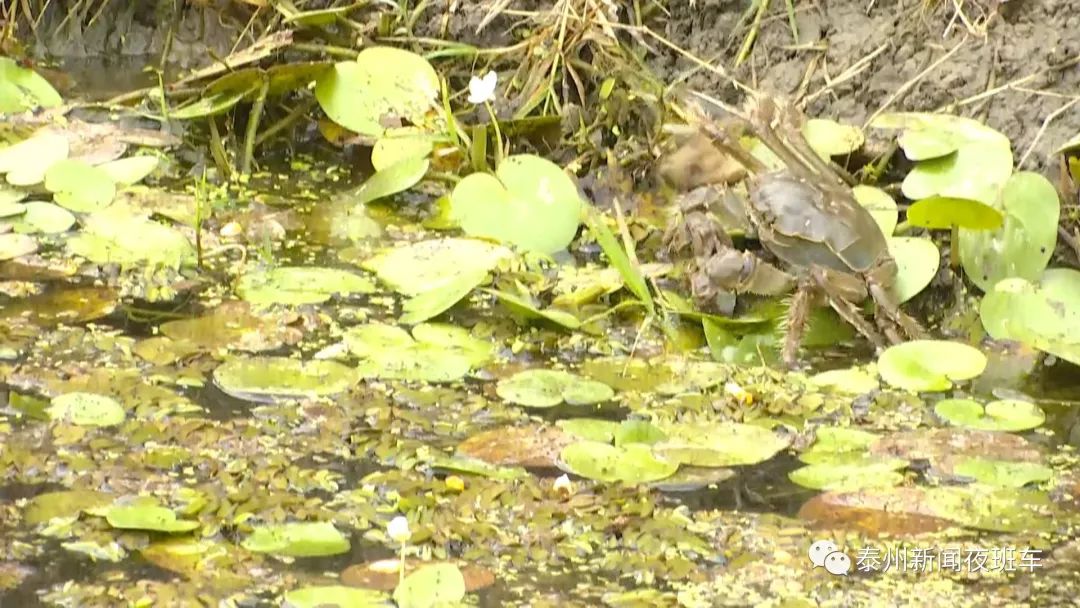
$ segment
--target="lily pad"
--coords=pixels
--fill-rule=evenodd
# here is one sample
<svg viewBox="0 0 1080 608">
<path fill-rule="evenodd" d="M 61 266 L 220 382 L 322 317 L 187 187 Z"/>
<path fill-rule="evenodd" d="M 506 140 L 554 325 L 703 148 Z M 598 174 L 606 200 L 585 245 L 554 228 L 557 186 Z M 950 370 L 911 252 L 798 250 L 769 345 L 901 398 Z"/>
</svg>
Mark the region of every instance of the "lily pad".
<svg viewBox="0 0 1080 608">
<path fill-rule="evenodd" d="M 92 166 L 80 160 L 69 159 L 58 162 L 51 166 L 44 175 L 44 186 L 53 194 L 56 203 L 72 211 L 88 213 L 102 209 L 111 204 L 116 194 L 116 186 L 110 175 L 101 168 Z"/>
<path fill-rule="evenodd" d="M 617 390 L 646 392 L 651 391 L 671 395 L 704 390 L 722 384 L 728 377 L 728 368 L 718 363 L 675 357 L 666 358 L 661 357 L 650 360 L 620 357 L 587 359 L 582 366 L 582 373 Z"/>
<path fill-rule="evenodd" d="M 907 466 L 907 461 L 899 459 L 882 460 L 871 458 L 865 458 L 853 463 L 838 464 L 826 463 L 809 465 L 795 470 L 789 473 L 789 479 L 794 483 L 803 487 L 819 490 L 850 491 L 871 488 L 880 488 L 897 486 L 904 482 L 904 476 L 897 471 Z"/>
<path fill-rule="evenodd" d="M 1036 282 L 1048 265 L 1057 243 L 1060 202 L 1055 188 L 1046 178 L 1034 172 L 1018 172 L 1007 180 L 996 204 L 997 209 L 1004 213 L 1004 224 L 993 232 L 960 230 L 960 254 L 963 267 L 968 276 L 985 292 L 990 292 L 1001 279 L 1017 277 Z"/>
<path fill-rule="evenodd" d="M 1051 468 L 1039 463 L 1021 462 L 983 458 L 964 458 L 953 465 L 953 473 L 960 476 L 973 478 L 976 482 L 993 486 L 1002 487 L 1018 488 L 1033 483 L 1047 482 L 1053 478 L 1054 472 Z"/>
<path fill-rule="evenodd" d="M 621 424 L 608 420 L 589 418 L 573 418 L 556 421 L 556 425 L 565 432 L 577 438 L 605 443 L 612 443 Z"/>
<path fill-rule="evenodd" d="M 338 585 L 326 585 L 322 586 L 309 586 L 287 592 L 283 599 L 283 607 L 288 608 L 384 608 L 389 598 L 385 592 Z"/>
<path fill-rule="evenodd" d="M 237 285 L 237 294 L 246 301 L 260 305 L 280 304 L 291 305 L 313 304 L 325 302 L 336 294 L 371 293 L 376 289 L 371 281 L 352 272 L 330 268 L 285 266 L 248 273 L 241 277 Z"/>
<path fill-rule="evenodd" d="M 488 289 L 483 291 L 494 296 L 520 319 L 536 319 L 545 320 L 569 329 L 576 329 L 581 326 L 581 321 L 574 315 L 566 311 L 551 308 L 542 309 L 532 302 L 523 297 L 507 292 Z"/>
<path fill-rule="evenodd" d="M 434 149 L 434 144 L 431 138 L 414 127 L 408 127 L 400 129 L 389 130 L 373 145 L 371 156 L 372 167 L 377 171 L 381 171 L 407 159 L 423 159 L 428 157 Z"/>
<path fill-rule="evenodd" d="M 141 181 L 149 175 L 157 168 L 159 161 L 158 156 L 140 155 L 116 160 L 99 165 L 98 169 L 105 173 L 117 186 L 131 186 Z"/>
<path fill-rule="evenodd" d="M 898 223 L 898 207 L 894 199 L 885 191 L 875 187 L 863 185 L 857 185 L 852 188 L 852 193 L 857 201 L 868 210 L 886 238 L 892 235 Z"/>
<path fill-rule="evenodd" d="M 897 273 L 893 283 L 889 288 L 889 293 L 897 303 L 906 302 L 923 291 L 937 274 L 940 264 L 941 253 L 931 239 L 920 237 L 888 237 L 887 242 L 889 252 L 897 265 Z"/>
<path fill-rule="evenodd" d="M 504 247 L 474 239 L 449 238 L 423 241 L 385 251 L 364 262 L 361 267 L 376 274 L 377 278 L 398 293 L 413 296 L 462 282 L 461 274 L 474 278 L 480 269 L 487 272 L 495 268 L 500 261 L 514 257 L 513 253 Z"/>
<path fill-rule="evenodd" d="M 987 362 L 986 356 L 976 348 L 961 343 L 936 340 L 919 340 L 891 346 L 879 357 L 878 368 L 883 380 L 895 387 L 917 392 L 932 392 L 949 390 L 955 382 L 971 379 L 983 372 Z"/>
<path fill-rule="evenodd" d="M 985 407 L 978 402 L 970 399 L 945 399 L 936 404 L 934 410 L 937 415 L 955 425 L 982 430 L 1011 431 L 1021 431 L 1039 427 L 1045 422 L 1045 414 L 1035 403 L 1014 399 L 1000 400 L 989 403 Z"/>
<path fill-rule="evenodd" d="M 366 136 L 380 137 L 386 129 L 387 119 L 400 118 L 414 125 L 424 124 L 426 114 L 435 108 L 441 85 L 438 74 L 426 59 L 412 52 L 391 47 L 368 47 L 357 56 L 356 60 L 339 62 L 330 70 L 318 78 L 315 90 L 316 98 L 330 119 L 342 126 Z"/>
<path fill-rule="evenodd" d="M 359 380 L 353 370 L 337 362 L 325 360 L 304 361 L 282 357 L 233 358 L 217 367 L 212 374 L 215 384 L 225 393 L 241 399 L 259 402 L 272 402 L 279 399 L 298 399 L 333 395 L 346 391 Z"/>
<path fill-rule="evenodd" d="M 45 178 L 46 172 L 55 164 L 67 158 L 69 153 L 69 142 L 65 136 L 52 130 L 42 129 L 30 137 L 0 150 L 0 173 L 6 173 L 7 183 L 16 186 L 33 186 L 42 182 Z"/>
<path fill-rule="evenodd" d="M 93 426 L 102 427 L 119 425 L 125 420 L 126 413 L 122 406 L 114 399 L 108 396 L 91 393 L 77 392 L 71 392 L 53 398 L 47 411 L 51 418 L 80 426 Z"/>
<path fill-rule="evenodd" d="M 809 119 L 804 124 L 802 130 L 804 136 L 811 147 L 820 155 L 825 158 L 848 155 L 859 149 L 864 143 L 865 139 L 861 129 L 852 125 L 844 125 L 830 119 Z"/>
<path fill-rule="evenodd" d="M 605 443 L 589 441 L 582 441 L 565 446 L 560 455 L 560 468 L 576 475 L 590 479 L 607 482 L 646 483 L 668 478 L 678 470 L 679 463 L 656 456 L 649 446 L 641 444 L 630 444 L 618 447 Z"/>
<path fill-rule="evenodd" d="M 446 325 L 422 324 L 415 327 L 411 335 L 399 327 L 382 324 L 368 324 L 352 328 L 345 334 L 345 342 L 352 353 L 361 359 L 358 371 L 364 377 L 412 381 L 437 382 L 449 382 L 461 379 L 474 367 L 481 365 L 492 357 L 493 351 L 491 343 L 474 338 L 464 329 Z"/>
<path fill-rule="evenodd" d="M 107 493 L 89 490 L 71 490 L 67 491 L 50 492 L 37 495 L 27 504 L 23 514 L 23 521 L 32 526 L 48 522 L 56 518 L 63 518 L 76 517 L 84 510 L 107 506 L 112 503 L 113 497 Z"/>
<path fill-rule="evenodd" d="M 0 261 L 2 261 L 16 258 L 36 252 L 38 248 L 37 240 L 29 235 L 8 233 L 9 234 L 0 234 Z"/>
<path fill-rule="evenodd" d="M 108 509 L 105 514 L 106 519 L 112 528 L 142 530 L 171 533 L 187 532 L 197 528 L 201 525 L 196 521 L 178 519 L 176 513 L 168 508 L 146 504 L 147 505 L 113 506 Z"/>
<path fill-rule="evenodd" d="M 906 216 L 909 223 L 918 227 L 934 229 L 949 229 L 954 226 L 975 230 L 994 230 L 1002 226 L 1004 219 L 1001 213 L 989 205 L 975 200 L 937 196 L 916 201 L 909 208 Z"/>
<path fill-rule="evenodd" d="M 399 608 L 433 608 L 452 605 L 464 599 L 466 592 L 466 584 L 462 572 L 455 564 L 439 563 L 421 567 L 405 577 L 393 594 L 393 598 Z"/>
<path fill-rule="evenodd" d="M 504 160 L 494 175 L 486 173 L 474 173 L 459 182 L 451 194 L 452 213 L 466 233 L 472 236 L 496 239 L 535 253 L 551 254 L 564 249 L 576 235 L 582 210 L 580 195 L 572 180 L 560 167 L 538 156 L 530 155 L 515 155 Z"/>
<path fill-rule="evenodd" d="M 379 170 L 358 187 L 353 195 L 357 204 L 364 204 L 408 190 L 421 181 L 429 169 L 430 161 L 422 156 L 403 159 Z"/>
<path fill-rule="evenodd" d="M 99 265 L 116 264 L 123 266 L 133 266 L 141 264 L 156 265 L 175 268 L 194 263 L 196 258 L 194 247 L 184 234 L 171 227 L 149 219 L 148 214 L 132 214 L 128 210 L 108 209 L 82 218 L 83 228 L 80 233 L 68 239 L 67 246 L 70 252 L 83 257 Z"/>
<path fill-rule="evenodd" d="M 609 401 L 614 395 L 614 391 L 607 385 L 597 381 L 584 379 L 568 372 L 556 370 L 534 369 L 520 372 L 509 378 L 500 381 L 497 385 L 496 391 L 499 397 L 509 402 L 528 407 L 541 408 L 553 407 L 564 402 L 573 405 L 583 405 Z"/>
<path fill-rule="evenodd" d="M 1080 273 L 1072 269 L 1051 269 L 1046 271 L 1041 282 L 1036 286 L 1021 278 L 1006 279 L 998 283 L 993 290 L 983 297 L 980 309 L 981 322 L 990 336 L 998 340 L 1013 340 L 1080 365 L 1080 313 Z"/>
<path fill-rule="evenodd" d="M 15 230 L 24 233 L 35 233 L 54 234 L 66 232 L 75 224 L 76 220 L 75 216 L 67 210 L 51 203 L 35 201 L 23 204 L 24 212 L 15 224 Z"/>
<path fill-rule="evenodd" d="M 837 369 L 819 373 L 811 377 L 810 381 L 814 384 L 821 387 L 829 387 L 842 392 L 855 395 L 867 393 L 879 388 L 879 380 L 863 369 L 855 368 Z"/>
<path fill-rule="evenodd" d="M 667 439 L 653 446 L 653 450 L 659 455 L 669 460 L 682 464 L 707 467 L 723 467 L 755 464 L 768 460 L 790 445 L 790 439 L 783 437 L 764 427 L 737 423 L 674 423 L 658 425 L 661 430 L 667 435 Z"/>
<path fill-rule="evenodd" d="M 62 104 L 62 98 L 49 82 L 33 70 L 19 65 L 16 61 L 9 57 L 0 57 L 0 114 L 19 113 L 38 108 L 52 108 Z"/>
<path fill-rule="evenodd" d="M 276 555 L 295 557 L 314 557 L 336 555 L 349 551 L 351 547 L 349 539 L 338 530 L 331 522 L 295 522 L 291 523 L 258 527 L 240 544 L 247 550 L 259 553 L 270 553 Z"/>
</svg>

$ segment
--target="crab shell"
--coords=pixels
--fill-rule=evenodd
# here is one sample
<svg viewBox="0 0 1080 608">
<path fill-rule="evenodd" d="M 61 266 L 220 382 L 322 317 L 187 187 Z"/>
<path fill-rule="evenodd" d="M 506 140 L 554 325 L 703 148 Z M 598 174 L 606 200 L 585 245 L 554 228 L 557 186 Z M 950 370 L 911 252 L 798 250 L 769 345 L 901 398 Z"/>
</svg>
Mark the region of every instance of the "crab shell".
<svg viewBox="0 0 1080 608">
<path fill-rule="evenodd" d="M 889 254 L 885 237 L 869 212 L 855 200 L 837 201 L 829 200 L 830 190 L 823 191 L 786 171 L 762 175 L 751 189 L 749 211 L 757 228 L 759 238 L 765 247 L 789 266 L 806 268 L 817 266 L 845 273 L 875 274 L 887 285 L 895 277 L 896 265 Z"/>
</svg>

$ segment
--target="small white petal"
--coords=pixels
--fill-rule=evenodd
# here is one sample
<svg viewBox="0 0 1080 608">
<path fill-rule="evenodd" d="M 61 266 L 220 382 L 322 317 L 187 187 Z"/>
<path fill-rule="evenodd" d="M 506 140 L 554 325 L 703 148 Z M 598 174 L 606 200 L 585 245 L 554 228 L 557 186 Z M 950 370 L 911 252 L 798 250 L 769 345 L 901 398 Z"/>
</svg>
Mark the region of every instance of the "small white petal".
<svg viewBox="0 0 1080 608">
<path fill-rule="evenodd" d="M 397 516 L 388 524 L 387 529 L 388 536 L 394 541 L 402 544 L 408 541 L 412 536 L 407 519 L 402 516 Z"/>
<path fill-rule="evenodd" d="M 475 104 L 482 104 L 493 100 L 498 78 L 497 73 L 493 71 L 489 71 L 484 76 L 479 78 L 474 76 L 470 79 L 468 102 Z"/>
<path fill-rule="evenodd" d="M 571 483 L 569 478 L 565 473 L 555 480 L 553 487 L 555 491 L 569 491 L 571 488 Z"/>
</svg>

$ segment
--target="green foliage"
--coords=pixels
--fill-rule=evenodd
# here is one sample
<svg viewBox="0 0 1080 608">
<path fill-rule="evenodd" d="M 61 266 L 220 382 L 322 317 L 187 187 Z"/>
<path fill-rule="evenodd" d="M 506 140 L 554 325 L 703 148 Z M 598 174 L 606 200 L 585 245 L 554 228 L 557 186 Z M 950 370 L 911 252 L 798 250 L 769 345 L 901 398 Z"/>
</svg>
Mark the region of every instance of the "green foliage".
<svg viewBox="0 0 1080 608">
<path fill-rule="evenodd" d="M 932 392 L 949 390 L 957 382 L 974 378 L 983 372 L 987 363 L 986 356 L 976 348 L 961 343 L 937 340 L 918 340 L 892 346 L 882 353 L 878 361 L 878 369 L 883 380 L 895 387 L 917 392 Z"/>
</svg>

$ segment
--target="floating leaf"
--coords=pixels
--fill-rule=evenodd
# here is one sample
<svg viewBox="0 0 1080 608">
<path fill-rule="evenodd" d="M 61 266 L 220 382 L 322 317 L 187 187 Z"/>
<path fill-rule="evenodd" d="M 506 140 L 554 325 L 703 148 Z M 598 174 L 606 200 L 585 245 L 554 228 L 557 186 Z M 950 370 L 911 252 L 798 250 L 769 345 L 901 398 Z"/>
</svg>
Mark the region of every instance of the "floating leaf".
<svg viewBox="0 0 1080 608">
<path fill-rule="evenodd" d="M 814 375 L 809 379 L 813 384 L 823 387 L 829 387 L 845 393 L 858 395 L 878 389 L 880 384 L 877 379 L 865 370 L 856 368 L 831 370 Z"/>
<path fill-rule="evenodd" d="M 80 392 L 73 392 L 60 395 L 52 399 L 51 404 L 47 411 L 52 419 L 80 426 L 95 426 L 102 427 L 119 425 L 124 421 L 126 414 L 123 408 L 116 400 L 104 395 Z"/>
<path fill-rule="evenodd" d="M 505 159 L 500 165 L 495 175 L 484 173 L 472 173 L 456 185 L 451 195 L 453 214 L 468 235 L 496 239 L 519 247 L 527 251 L 549 254 L 565 249 L 576 234 L 580 220 L 581 200 L 577 188 L 569 177 L 560 167 L 540 157 L 532 155 L 516 155 Z"/>
<path fill-rule="evenodd" d="M 67 158 L 69 153 L 69 141 L 63 134 L 43 128 L 27 139 L 0 149 L 0 173 L 6 173 L 7 182 L 14 186 L 33 186 L 42 182 L 47 171 L 55 164 Z"/>
<path fill-rule="evenodd" d="M 508 292 L 487 289 L 482 291 L 495 296 L 498 300 L 520 318 L 527 319 L 539 319 L 546 320 L 569 329 L 576 329 L 581 326 L 581 321 L 570 312 L 549 308 L 543 310 L 524 298 Z"/>
<path fill-rule="evenodd" d="M 171 533 L 187 532 L 197 528 L 201 525 L 196 521 L 178 519 L 176 513 L 168 508 L 147 504 L 127 506 L 111 506 L 104 515 L 112 528 L 142 530 Z"/>
<path fill-rule="evenodd" d="M 556 421 L 556 425 L 565 432 L 577 438 L 605 443 L 612 443 L 621 425 L 613 421 L 589 418 L 574 418 Z"/>
<path fill-rule="evenodd" d="M 488 270 L 484 268 L 474 268 L 464 272 L 457 272 L 451 275 L 452 281 L 442 283 L 409 299 L 402 304 L 403 313 L 399 320 L 403 324 L 409 325 L 429 320 L 448 310 L 468 295 L 478 285 L 484 282 L 488 276 Z"/>
<path fill-rule="evenodd" d="M 358 368 L 363 377 L 431 382 L 450 382 L 464 377 L 472 367 L 481 365 L 493 355 L 492 344 L 472 337 L 467 330 L 451 326 L 422 324 L 414 327 L 412 335 L 398 327 L 381 324 L 369 324 L 351 328 L 345 335 L 345 342 L 352 353 L 362 360 Z"/>
<path fill-rule="evenodd" d="M 240 544 L 246 549 L 253 552 L 295 557 L 314 557 L 335 555 L 347 552 L 351 547 L 351 542 L 330 522 L 295 522 L 291 523 L 258 527 Z"/>
<path fill-rule="evenodd" d="M 982 458 L 964 458 L 953 465 L 953 473 L 960 476 L 973 478 L 976 482 L 993 486 L 1002 487 L 1018 488 L 1031 483 L 1037 483 L 1049 481 L 1053 476 L 1054 470 L 1040 463 L 1020 462 Z"/>
<path fill-rule="evenodd" d="M 129 211 L 108 209 L 83 218 L 83 228 L 80 233 L 67 240 L 67 246 L 70 252 L 83 257 L 99 265 L 116 264 L 123 266 L 133 266 L 139 264 L 158 265 L 175 268 L 195 262 L 195 249 L 189 240 L 180 231 L 150 219 L 147 215 L 131 215 Z"/>
<path fill-rule="evenodd" d="M 71 490 L 40 494 L 32 498 L 25 508 L 23 515 L 23 521 L 27 524 L 32 526 L 48 522 L 53 519 L 75 517 L 85 510 L 106 506 L 112 503 L 113 498 L 110 494 L 89 490 Z"/>
<path fill-rule="evenodd" d="M 1002 226 L 1004 219 L 1001 213 L 992 207 L 976 200 L 934 196 L 917 201 L 908 208 L 907 221 L 914 226 L 933 229 L 948 229 L 954 226 L 975 230 L 994 230 Z"/>
<path fill-rule="evenodd" d="M 888 291 L 896 303 L 906 302 L 923 291 L 937 274 L 940 263 L 940 251 L 931 239 L 920 237 L 888 237 L 887 242 L 889 252 L 897 265 L 897 274 L 893 282 Z"/>
<path fill-rule="evenodd" d="M 1047 266 L 1056 247 L 1060 210 L 1060 202 L 1054 186 L 1041 175 L 1031 172 L 1017 172 L 1005 184 L 996 207 L 1005 214 L 1004 225 L 994 232 L 960 230 L 960 254 L 963 267 L 968 276 L 985 292 L 990 292 L 1001 279 L 1017 277 L 1036 282 Z"/>
<path fill-rule="evenodd" d="M 445 563 L 438 563 L 419 568 L 405 578 L 393 593 L 393 598 L 399 608 L 433 608 L 455 604 L 464 598 L 466 591 L 465 579 L 461 571 L 456 565 Z"/>
<path fill-rule="evenodd" d="M 217 367 L 213 373 L 214 382 L 224 392 L 240 399 L 262 402 L 272 402 L 279 399 L 297 399 L 333 395 L 343 392 L 355 384 L 358 378 L 353 370 L 337 362 L 325 360 L 304 361 L 282 357 L 234 358 Z"/>
<path fill-rule="evenodd" d="M 1080 273 L 1072 269 L 1051 269 L 1046 271 L 1040 284 L 1034 285 L 1021 278 L 1006 279 L 998 283 L 993 290 L 983 297 L 980 309 L 980 317 L 983 325 L 992 338 L 999 340 L 1013 340 L 1080 365 L 1080 314 Z"/>
<path fill-rule="evenodd" d="M 589 441 L 582 441 L 565 446 L 560 455 L 560 467 L 569 472 L 593 480 L 608 482 L 645 483 L 661 480 L 674 474 L 678 468 L 678 463 L 655 456 L 649 446 L 640 444 L 631 444 L 619 447 L 604 443 Z"/>
<path fill-rule="evenodd" d="M 377 171 L 381 171 L 407 159 L 425 159 L 431 154 L 434 148 L 434 143 L 431 137 L 424 134 L 418 129 L 414 127 L 406 127 L 401 129 L 387 130 L 381 138 L 376 141 L 372 149 L 371 160 L 373 168 Z"/>
<path fill-rule="evenodd" d="M 355 190 L 354 198 L 357 204 L 364 204 L 408 190 L 421 181 L 429 169 L 430 161 L 422 156 L 404 159 L 377 171 Z"/>
<path fill-rule="evenodd" d="M 937 415 L 955 425 L 982 430 L 1013 431 L 1028 430 L 1042 425 L 1045 420 L 1045 415 L 1037 405 L 1026 401 L 1012 399 L 994 401 L 984 406 L 976 401 L 968 399 L 945 399 L 936 404 L 934 410 Z"/>
<path fill-rule="evenodd" d="M 502 260 L 513 257 L 513 253 L 504 247 L 478 240 L 450 238 L 423 241 L 385 251 L 364 262 L 361 267 L 376 274 L 378 279 L 399 293 L 412 296 L 443 287 L 448 284 L 455 284 L 462 280 L 460 275 L 474 276 L 481 269 L 485 272 L 492 270 Z"/>
<path fill-rule="evenodd" d="M 496 391 L 500 398 L 522 406 L 540 408 L 553 407 L 564 402 L 574 405 L 583 405 L 609 401 L 614 395 L 614 391 L 608 386 L 600 382 L 585 379 L 565 371 L 540 369 L 534 369 L 520 372 L 509 378 L 502 380 L 497 384 Z"/>
<path fill-rule="evenodd" d="M 547 468 L 556 466 L 558 456 L 562 449 L 575 440 L 573 436 L 554 427 L 535 425 L 516 427 L 504 427 L 482 432 L 469 437 L 457 447 L 457 454 L 479 459 L 494 465 Z"/>
<path fill-rule="evenodd" d="M 857 201 L 868 210 L 886 238 L 892 235 L 898 223 L 898 207 L 894 199 L 885 191 L 875 187 L 863 185 L 857 185 L 852 188 L 852 193 Z"/>
<path fill-rule="evenodd" d="M 54 193 L 54 199 L 56 203 L 72 211 L 81 212 L 91 212 L 99 210 L 111 204 L 116 194 L 116 186 L 108 173 L 98 167 L 94 167 L 80 160 L 68 159 L 53 164 L 44 175 L 45 188 Z"/>
<path fill-rule="evenodd" d="M 0 261 L 2 261 L 16 258 L 36 252 L 38 248 L 38 243 L 33 237 L 22 234 L 10 234 L 0 234 Z"/>
<path fill-rule="evenodd" d="M 790 445 L 790 439 L 785 438 L 764 427 L 734 423 L 673 423 L 660 425 L 660 429 L 667 435 L 667 439 L 653 446 L 655 452 L 666 459 L 683 464 L 708 467 L 723 467 L 756 464 L 769 459 Z"/>
<path fill-rule="evenodd" d="M 421 56 L 405 50 L 389 47 L 368 47 L 359 54 L 355 61 L 342 61 L 318 78 L 314 93 L 322 108 L 333 121 L 351 130 L 366 136 L 377 137 L 384 133 L 386 118 L 400 117 L 415 125 L 423 124 L 427 112 L 434 109 L 441 86 L 439 76 L 429 62 Z"/>
<path fill-rule="evenodd" d="M 20 113 L 38 108 L 53 108 L 62 104 L 62 99 L 58 92 L 51 86 L 47 80 L 31 69 L 20 66 L 16 61 L 9 57 L 0 57 L 0 114 Z"/>
<path fill-rule="evenodd" d="M 987 360 L 984 354 L 971 346 L 955 342 L 935 340 L 919 340 L 891 346 L 879 357 L 878 368 L 883 380 L 895 387 L 917 392 L 947 391 L 956 382 L 970 379 L 981 374 L 985 368 Z"/>
<path fill-rule="evenodd" d="M 284 596 L 283 607 L 288 608 L 384 608 L 387 604 L 388 596 L 384 592 L 368 589 L 363 589 L 338 585 L 326 585 L 324 586 L 309 586 L 287 592 Z"/>
<path fill-rule="evenodd" d="M 659 393 L 672 395 L 688 392 L 700 391 L 720 384 L 728 378 L 728 368 L 718 363 L 672 357 L 647 360 L 633 358 L 611 357 L 609 358 L 593 358 L 585 361 L 581 370 L 583 374 L 621 391 L 655 391 Z"/>
<path fill-rule="evenodd" d="M 852 125 L 844 125 L 830 119 L 808 119 L 802 127 L 802 133 L 811 147 L 820 155 L 825 158 L 848 155 L 859 149 L 864 144 L 864 136 L 860 128 Z"/>
<path fill-rule="evenodd" d="M 116 184 L 120 186 L 131 186 L 141 181 L 153 172 L 159 164 L 159 159 L 155 156 L 143 155 L 120 159 L 98 165 L 98 168 Z"/>
<path fill-rule="evenodd" d="M 244 274 L 239 280 L 237 286 L 237 294 L 246 301 L 259 305 L 279 304 L 292 305 L 314 304 L 325 302 L 336 294 L 371 293 L 376 289 L 371 281 L 354 273 L 343 270 L 319 267 L 301 267 L 285 266 Z"/>
<path fill-rule="evenodd" d="M 371 589 L 393 591 L 399 584 L 401 563 L 400 559 L 385 559 L 349 566 L 340 575 L 341 581 L 350 586 Z M 482 566 L 470 564 L 459 564 L 464 579 L 467 592 L 472 592 L 489 587 L 495 583 L 495 574 Z M 439 562 L 427 562 L 414 559 L 405 559 L 405 568 L 406 576 L 420 568 L 434 565 Z"/>
<path fill-rule="evenodd" d="M 24 212 L 15 224 L 15 231 L 26 233 L 34 233 L 55 234 L 65 232 L 75 224 L 76 220 L 75 216 L 65 209 L 51 203 L 35 201 L 23 204 Z"/>
<path fill-rule="evenodd" d="M 885 460 L 866 458 L 854 463 L 836 464 L 831 463 L 815 464 L 799 468 L 789 473 L 789 479 L 794 483 L 803 487 L 819 490 L 850 491 L 871 488 L 893 487 L 902 484 L 905 477 L 897 471 L 907 466 L 907 461 L 899 459 Z"/>
</svg>

